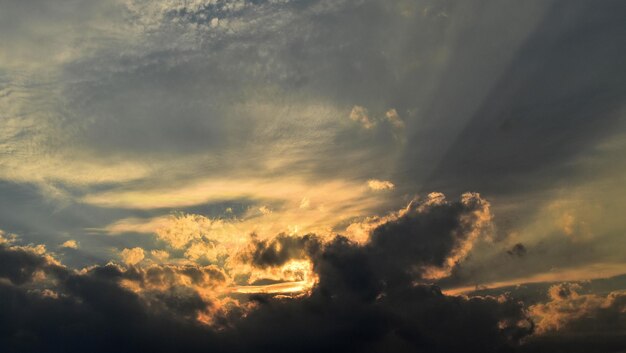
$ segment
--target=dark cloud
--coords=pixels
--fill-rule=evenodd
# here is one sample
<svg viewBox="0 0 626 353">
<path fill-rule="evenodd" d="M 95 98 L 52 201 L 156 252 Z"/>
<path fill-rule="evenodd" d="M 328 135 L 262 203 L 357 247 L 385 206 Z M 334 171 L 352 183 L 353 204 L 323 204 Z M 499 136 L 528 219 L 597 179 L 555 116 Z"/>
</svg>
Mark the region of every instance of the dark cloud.
<svg viewBox="0 0 626 353">
<path fill-rule="evenodd" d="M 278 297 L 266 297 L 258 301 L 259 307 L 234 325 L 233 331 L 247 339 L 242 342 L 245 351 L 280 352 L 296 351 L 301 352 L 375 352 L 379 351 L 410 352 L 418 351 L 433 352 L 500 352 L 512 350 L 519 340 L 532 332 L 532 324 L 527 319 L 521 303 L 504 298 L 486 297 L 468 298 L 444 296 L 437 286 L 416 283 L 424 266 L 442 266 L 457 246 L 473 234 L 479 222 L 476 212 L 485 206 L 476 195 L 468 195 L 463 201 L 447 202 L 435 197 L 412 203 L 402 215 L 376 229 L 368 243 L 359 245 L 340 235 L 321 247 L 309 245 L 318 243 L 310 236 L 298 238 L 284 236 L 269 242 L 257 242 L 255 252 L 258 266 L 280 265 L 290 257 L 301 257 L 305 252 L 312 261 L 319 279 L 310 296 L 294 300 L 285 300 Z"/>
<path fill-rule="evenodd" d="M 180 265 L 154 265 L 146 267 L 124 267 L 113 264 L 91 267 L 79 272 L 66 268 L 36 248 L 15 246 L 8 242 L 0 246 L 0 282 L 0 349 L 11 352 L 137 352 L 141 351 L 218 352 L 439 352 L 546 352 L 559 347 L 575 347 L 575 351 L 588 351 L 609 352 L 618 347 L 624 327 L 624 295 L 616 292 L 605 296 L 581 293 L 579 286 L 556 286 L 550 289 L 549 302 L 538 301 L 528 310 L 521 301 L 505 295 L 463 297 L 445 296 L 436 285 L 419 284 L 424 266 L 441 266 L 457 247 L 475 232 L 484 205 L 475 194 L 453 203 L 435 197 L 412 203 L 402 214 L 377 228 L 368 243 L 357 244 L 340 235 L 325 243 L 315 235 L 295 236 L 280 235 L 271 240 L 259 241 L 254 239 L 247 260 L 259 267 L 281 266 L 291 259 L 309 258 L 319 279 L 309 295 L 289 298 L 278 295 L 250 295 L 240 303 L 252 304 L 252 310 L 236 305 L 231 310 L 215 311 L 219 298 L 213 302 L 199 292 L 225 283 L 227 274 L 215 266 Z M 556 334 L 550 330 L 552 317 L 563 318 L 567 331 Z M 199 323 L 197 316 L 213 310 L 211 325 Z M 531 336 L 537 324 L 543 334 Z M 600 345 L 599 337 L 608 337 Z"/>
<path fill-rule="evenodd" d="M 250 297 L 256 306 L 243 316 L 237 310 L 215 317 L 213 326 L 201 325 L 194 317 L 214 304 L 199 296 L 192 286 L 176 286 L 179 276 L 204 289 L 224 282 L 225 274 L 214 266 L 171 265 L 127 268 L 116 265 L 95 266 L 78 273 L 51 262 L 50 258 L 12 246 L 3 245 L 0 252 L 4 276 L 12 282 L 0 285 L 2 300 L 0 320 L 0 343 L 7 351 L 88 351 L 97 352 L 172 351 L 329 352 L 407 351 L 448 352 L 468 351 L 485 352 L 504 352 L 512 349 L 533 330 L 521 303 L 504 298 L 486 297 L 467 298 L 445 296 L 437 286 L 413 283 L 420 278 L 419 265 L 439 266 L 459 241 L 472 232 L 473 215 L 480 206 L 479 202 L 434 202 L 431 198 L 412 204 L 401 217 L 377 228 L 368 244 L 359 245 L 339 235 L 326 244 L 312 234 L 300 237 L 281 235 L 269 241 L 255 241 L 251 259 L 258 267 L 278 266 L 293 258 L 309 257 L 320 280 L 308 296 L 287 299 L 270 295 Z M 39 270 L 49 273 L 50 283 L 38 279 L 31 274 Z M 128 282 L 144 289 L 141 293 L 131 291 Z"/>
<path fill-rule="evenodd" d="M 252 264 L 262 267 L 275 266 L 280 266 L 292 259 L 300 259 L 308 257 L 309 255 L 318 251 L 320 246 L 320 242 L 315 235 L 307 235 L 300 237 L 281 234 L 274 238 L 267 240 L 253 241 L 253 247 L 250 253 L 245 255 L 244 260 L 250 260 Z"/>
<path fill-rule="evenodd" d="M 507 254 L 511 255 L 512 256 L 522 257 L 525 255 L 526 255 L 527 250 L 525 246 L 521 243 L 517 243 L 509 250 L 507 250 Z"/>
<path fill-rule="evenodd" d="M 530 283 L 491 289 L 479 289 L 467 295 L 474 296 L 499 296 L 505 293 L 512 298 L 525 303 L 537 327 L 535 334 L 525 339 L 525 344 L 521 347 L 520 352 L 592 352 L 602 353 L 623 351 L 626 340 L 626 316 L 624 311 L 625 301 L 626 275 L 621 276 L 569 283 L 553 282 Z"/>
<path fill-rule="evenodd" d="M 525 350 L 530 351 L 603 352 L 619 352 L 626 348 L 626 295 L 624 291 L 611 292 L 607 294 L 583 293 L 581 284 L 573 283 L 562 283 L 551 286 L 548 291 L 550 301 L 531 306 L 529 310 L 536 321 L 539 334 L 532 338 Z"/>
<path fill-rule="evenodd" d="M 321 266 L 315 269 L 323 276 L 325 266 L 332 262 L 331 268 L 345 268 L 347 273 L 335 273 L 323 282 L 334 288 L 335 277 L 339 276 L 336 285 L 340 286 L 350 282 L 357 283 L 361 278 L 367 281 L 392 282 L 396 285 L 404 285 L 423 278 L 423 273 L 428 267 L 445 268 L 450 260 L 457 262 L 463 258 L 462 253 L 470 248 L 480 234 L 489 228 L 490 223 L 489 204 L 477 194 L 471 193 L 464 194 L 459 202 L 446 201 L 442 194 L 432 193 L 425 199 L 412 201 L 401 213 L 398 217 L 388 221 L 374 229 L 368 242 L 363 246 L 356 246 L 347 238 L 339 236 L 329 245 L 320 250 L 321 241 L 313 235 L 299 237 L 280 235 L 270 240 L 253 241 L 253 247 L 245 256 L 255 265 L 262 267 L 283 265 L 289 259 L 313 258 L 315 264 Z M 352 268 L 355 272 L 349 273 Z"/>
<path fill-rule="evenodd" d="M 190 314 L 208 306 L 196 295 L 182 295 L 165 291 L 156 295 L 154 300 L 145 299 L 120 285 L 119 279 L 141 280 L 143 272 L 132 268 L 127 270 L 111 265 L 93 268 L 81 274 L 51 263 L 41 255 L 12 247 L 0 246 L 0 258 L 4 271 L 2 277 L 8 276 L 12 283 L 0 282 L 0 345 L 5 352 L 71 352 L 75 351 L 108 352 L 134 352 L 148 350 L 161 352 L 170 351 L 193 351 L 202 346 L 212 345 L 213 332 L 195 322 Z M 51 288 L 43 288 L 44 284 L 36 280 L 25 283 L 24 276 L 16 278 L 12 273 L 32 273 L 34 269 L 51 273 L 50 268 L 55 270 L 52 277 L 57 283 Z"/>
<path fill-rule="evenodd" d="M 421 202 L 413 202 L 407 207 L 406 214 L 394 221 L 385 223 L 373 231 L 371 240 L 368 246 L 378 259 L 382 267 L 386 267 L 389 275 L 397 275 L 400 269 L 412 269 L 430 266 L 445 268 L 450 260 L 456 262 L 463 258 L 462 252 L 469 250 L 478 236 L 489 228 L 491 217 L 489 213 L 489 204 L 477 194 L 468 193 L 461 196 L 461 201 L 453 202 L 437 200 L 444 195 L 436 194 L 431 194 L 428 200 Z"/>
<path fill-rule="evenodd" d="M 46 263 L 45 259 L 39 256 L 37 256 L 31 251 L 21 249 L 17 249 L 10 251 L 6 250 L 4 247 L 0 247 L 0 277 L 5 278 L 13 283 L 20 284 L 31 281 L 35 272 L 42 269 Z"/>
<path fill-rule="evenodd" d="M 495 352 L 508 350 L 517 340 L 530 332 L 530 328 L 516 326 L 519 320 L 524 320 L 521 304 L 510 301 L 503 303 L 494 298 L 482 298 L 466 299 L 458 297 L 448 297 L 442 294 L 436 286 L 420 285 L 394 289 L 379 298 L 361 295 L 364 285 L 358 281 L 334 288 L 320 286 L 311 297 L 298 301 L 285 303 L 269 300 L 258 310 L 252 313 L 236 327 L 249 339 L 246 343 L 248 351 L 291 351 L 314 352 L 399 351 L 454 352 L 458 350 Z M 281 340 L 275 340 L 276 332 L 280 332 Z M 504 323 L 509 326 L 498 328 L 498 323 Z"/>
</svg>

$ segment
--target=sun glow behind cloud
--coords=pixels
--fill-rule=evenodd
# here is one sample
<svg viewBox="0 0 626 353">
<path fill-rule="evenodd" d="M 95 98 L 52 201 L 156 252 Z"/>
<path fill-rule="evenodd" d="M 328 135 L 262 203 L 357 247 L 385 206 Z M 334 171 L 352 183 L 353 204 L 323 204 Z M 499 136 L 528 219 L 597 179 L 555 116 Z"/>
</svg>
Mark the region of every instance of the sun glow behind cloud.
<svg viewBox="0 0 626 353">
<path fill-rule="evenodd" d="M 370 191 L 362 182 L 334 181 L 315 183 L 293 178 L 281 179 L 210 180 L 179 188 L 156 189 L 143 191 L 109 192 L 88 196 L 84 201 L 98 206 L 140 208 L 147 209 L 169 207 L 175 208 L 217 201 L 247 197 L 259 203 L 272 205 L 272 212 L 263 212 L 256 208 L 250 208 L 236 220 L 207 221 L 203 227 L 214 224 L 214 228 L 222 228 L 222 238 L 231 233 L 245 234 L 254 233 L 266 236 L 284 232 L 288 233 L 295 232 L 302 233 L 313 232 L 326 235 L 336 224 L 369 214 L 386 199 Z M 157 232 L 173 217 L 165 216 L 151 219 L 141 219 L 133 218 L 123 219 L 109 225 L 104 229 L 107 233 L 116 234 L 127 232 Z M 302 199 L 307 201 L 304 208 Z M 266 205 L 260 209 L 268 209 Z"/>
</svg>

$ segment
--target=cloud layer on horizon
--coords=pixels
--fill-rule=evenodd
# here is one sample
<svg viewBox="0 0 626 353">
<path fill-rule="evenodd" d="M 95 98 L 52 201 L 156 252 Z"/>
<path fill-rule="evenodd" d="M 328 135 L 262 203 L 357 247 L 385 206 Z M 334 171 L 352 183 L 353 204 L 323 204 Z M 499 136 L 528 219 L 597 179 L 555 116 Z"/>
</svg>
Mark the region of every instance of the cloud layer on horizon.
<svg viewBox="0 0 626 353">
<path fill-rule="evenodd" d="M 500 352 L 511 349 L 532 332 L 533 326 L 520 303 L 503 297 L 466 298 L 444 296 L 438 287 L 428 284 L 417 284 L 434 268 L 446 269 L 448 258 L 459 260 L 459 249 L 466 249 L 484 226 L 485 201 L 468 193 L 460 202 L 448 202 L 439 194 L 411 204 L 399 217 L 376 228 L 369 243 L 357 244 L 342 236 L 325 241 L 314 235 L 301 237 L 281 235 L 270 242 L 252 240 L 250 253 L 238 258 L 257 268 L 280 267 L 295 259 L 309 259 L 318 278 L 309 290 L 292 298 L 278 293 L 242 294 L 228 292 L 235 269 L 193 265 L 161 265 L 135 266 L 135 249 L 130 249 L 124 257 L 129 267 L 110 264 L 75 271 L 64 266 L 42 250 L 27 246 L 18 246 L 8 239 L 0 247 L 0 294 L 2 298 L 1 347 L 10 351 L 109 351 L 128 352 L 142 350 L 195 352 L 207 350 L 228 352 L 241 351 L 379 351 L 383 350 L 455 352 L 459 349 Z"/>
</svg>

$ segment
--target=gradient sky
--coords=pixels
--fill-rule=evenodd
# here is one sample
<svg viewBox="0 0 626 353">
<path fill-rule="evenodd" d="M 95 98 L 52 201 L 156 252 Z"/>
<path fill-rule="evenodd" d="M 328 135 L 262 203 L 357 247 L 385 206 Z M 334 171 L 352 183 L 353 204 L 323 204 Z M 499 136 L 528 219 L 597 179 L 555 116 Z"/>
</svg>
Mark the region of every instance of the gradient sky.
<svg viewBox="0 0 626 353">
<path fill-rule="evenodd" d="M 623 352 L 626 348 L 626 37 L 626 2 L 614 0 L 531 1 L 311 0 L 0 0 L 0 302 L 0 350 L 11 352 L 141 352 L 145 351 L 400 352 Z"/>
</svg>

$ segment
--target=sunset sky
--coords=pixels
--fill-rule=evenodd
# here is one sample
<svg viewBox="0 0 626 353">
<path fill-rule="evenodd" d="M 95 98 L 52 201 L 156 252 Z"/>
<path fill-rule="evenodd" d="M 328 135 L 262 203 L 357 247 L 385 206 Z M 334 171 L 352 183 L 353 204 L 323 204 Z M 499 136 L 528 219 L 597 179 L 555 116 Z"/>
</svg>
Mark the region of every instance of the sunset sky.
<svg viewBox="0 0 626 353">
<path fill-rule="evenodd" d="M 626 2 L 615 0 L 458 0 L 0 0 L 0 352 L 626 352 Z"/>
</svg>

